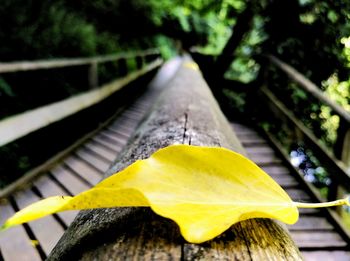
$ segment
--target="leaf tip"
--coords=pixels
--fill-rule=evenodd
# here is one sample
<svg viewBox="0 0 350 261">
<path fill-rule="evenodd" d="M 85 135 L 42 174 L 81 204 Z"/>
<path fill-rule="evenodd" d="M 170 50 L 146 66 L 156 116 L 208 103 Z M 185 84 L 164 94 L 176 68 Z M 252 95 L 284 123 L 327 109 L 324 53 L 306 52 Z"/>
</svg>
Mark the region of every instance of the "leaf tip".
<svg viewBox="0 0 350 261">
<path fill-rule="evenodd" d="M 1 224 L 0 231 L 1 232 L 2 232 L 6 230 L 12 226 L 10 225 L 6 222 L 2 225 Z"/>
</svg>

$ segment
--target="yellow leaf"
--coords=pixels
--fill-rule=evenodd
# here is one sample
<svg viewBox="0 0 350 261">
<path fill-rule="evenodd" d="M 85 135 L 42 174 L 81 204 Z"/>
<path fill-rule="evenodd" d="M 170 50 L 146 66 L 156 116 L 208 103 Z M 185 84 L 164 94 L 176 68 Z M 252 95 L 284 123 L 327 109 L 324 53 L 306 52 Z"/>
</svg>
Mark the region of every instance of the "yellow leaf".
<svg viewBox="0 0 350 261">
<path fill-rule="evenodd" d="M 5 228 L 42 217 L 46 215 L 66 210 L 113 207 L 140 206 L 150 206 L 155 213 L 173 220 L 179 225 L 182 234 L 188 242 L 199 243 L 212 239 L 226 230 L 235 223 L 246 219 L 259 217 L 274 218 L 289 224 L 295 223 L 298 218 L 298 210 L 295 204 L 280 186 L 269 176 L 251 161 L 239 154 L 223 148 L 189 146 L 185 145 L 173 145 L 160 150 L 155 153 L 148 159 L 136 162 L 120 172 L 104 180 L 93 188 L 81 193 L 74 197 L 52 197 L 33 204 L 17 213 L 3 224 Z"/>
<path fill-rule="evenodd" d="M 39 241 L 37 240 L 30 240 L 30 244 L 34 247 L 38 246 L 39 245 Z"/>
</svg>

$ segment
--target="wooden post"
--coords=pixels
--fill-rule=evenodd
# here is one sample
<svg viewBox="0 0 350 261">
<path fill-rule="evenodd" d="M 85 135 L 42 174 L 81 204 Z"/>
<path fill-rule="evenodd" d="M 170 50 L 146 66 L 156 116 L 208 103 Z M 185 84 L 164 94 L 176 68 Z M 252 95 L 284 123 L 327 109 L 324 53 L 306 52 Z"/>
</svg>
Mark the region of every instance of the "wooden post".
<svg viewBox="0 0 350 261">
<path fill-rule="evenodd" d="M 337 139 L 336 143 L 334 147 L 334 152 L 335 156 L 343 162 L 346 166 L 346 167 L 350 168 L 350 124 L 349 124 L 342 118 L 340 118 L 340 122 L 337 133 Z"/>
<path fill-rule="evenodd" d="M 137 69 L 141 69 L 143 65 L 143 57 L 141 56 L 136 56 L 135 60 L 136 58 L 136 63 Z"/>
<path fill-rule="evenodd" d="M 118 60 L 118 64 L 119 72 L 120 76 L 124 76 L 127 75 L 128 71 L 126 60 L 125 58 L 122 58 Z"/>
<path fill-rule="evenodd" d="M 132 260 L 181 260 L 218 259 L 235 260 L 270 260 L 273 256 L 274 260 L 302 260 L 299 251 L 291 239 L 287 231 L 282 226 L 270 219 L 254 219 L 238 223 L 222 235 L 208 242 L 199 245 L 187 243 L 183 240 L 175 223 L 170 220 L 157 216 L 148 208 L 117 208 L 113 209 L 100 209 L 81 212 L 60 240 L 47 260 L 96 260 L 119 259 Z M 147 158 L 155 151 L 171 144 L 177 143 L 212 146 L 222 146 L 244 154 L 245 152 L 206 84 L 196 64 L 189 58 L 184 58 L 171 81 L 164 83 L 164 81 L 154 81 L 150 92 L 161 93 L 147 117 L 139 127 L 128 146 L 106 174 L 108 176 L 123 169 L 137 160 Z M 164 70 L 165 75 L 169 73 L 169 66 L 165 65 Z"/>
<path fill-rule="evenodd" d="M 95 61 L 94 61 L 90 64 L 89 68 L 88 77 L 88 81 L 90 89 L 94 89 L 98 87 L 98 63 Z"/>
</svg>

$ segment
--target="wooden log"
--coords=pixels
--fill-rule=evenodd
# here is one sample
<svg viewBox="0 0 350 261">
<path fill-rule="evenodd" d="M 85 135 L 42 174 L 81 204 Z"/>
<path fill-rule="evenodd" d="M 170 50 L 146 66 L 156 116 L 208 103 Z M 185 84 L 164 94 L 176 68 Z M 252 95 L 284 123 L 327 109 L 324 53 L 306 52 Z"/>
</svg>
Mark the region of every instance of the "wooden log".
<svg viewBox="0 0 350 261">
<path fill-rule="evenodd" d="M 112 209 L 98 209 L 81 212 L 51 253 L 47 260 L 112 260 L 116 259 L 151 260 L 192 260 L 213 258 L 218 259 L 257 260 L 302 260 L 299 251 L 294 244 L 285 228 L 270 219 L 254 219 L 238 223 L 222 235 L 208 242 L 198 245 L 185 242 L 179 233 L 179 229 L 174 222 L 156 215 L 148 208 L 116 208 Z M 149 157 L 152 153 L 161 148 L 176 143 L 225 147 L 241 153 L 245 152 L 213 97 L 197 67 L 189 58 L 185 58 L 171 81 L 166 84 L 152 86 L 151 92 L 162 92 L 149 114 L 138 129 L 126 149 L 122 152 L 120 157 L 106 174 L 108 176 L 123 169 L 135 161 Z"/>
</svg>

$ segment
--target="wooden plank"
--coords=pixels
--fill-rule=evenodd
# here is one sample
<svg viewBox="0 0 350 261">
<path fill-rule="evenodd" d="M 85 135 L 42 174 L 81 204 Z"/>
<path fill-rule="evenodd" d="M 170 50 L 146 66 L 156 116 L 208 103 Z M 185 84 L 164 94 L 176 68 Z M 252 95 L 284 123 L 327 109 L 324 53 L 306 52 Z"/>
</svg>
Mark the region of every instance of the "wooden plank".
<svg viewBox="0 0 350 261">
<path fill-rule="evenodd" d="M 316 249 L 323 250 L 321 249 L 339 248 L 343 248 L 347 246 L 346 242 L 339 236 L 339 234 L 333 231 L 326 231 L 322 232 L 316 231 L 292 231 L 290 232 L 291 234 L 293 239 L 299 247 L 301 250 L 308 249 Z"/>
<path fill-rule="evenodd" d="M 134 132 L 135 130 L 135 128 L 131 128 L 127 129 L 123 126 L 113 127 L 112 126 L 108 128 L 108 131 L 124 138 L 125 138 L 127 141 Z"/>
<path fill-rule="evenodd" d="M 53 196 L 62 195 L 67 195 L 64 190 L 63 190 L 52 180 L 47 176 L 43 176 L 34 182 L 34 185 L 42 195 L 45 198 Z M 69 226 L 74 219 L 78 212 L 79 211 L 64 211 L 66 212 L 61 212 L 57 214 L 65 224 L 67 226 Z"/>
<path fill-rule="evenodd" d="M 132 129 L 136 128 L 136 127 L 139 122 L 133 121 L 130 120 L 123 117 L 123 115 L 121 115 L 121 117 L 111 125 L 112 127 L 119 128 L 121 126 L 125 126 L 127 128 L 134 128 Z"/>
<path fill-rule="evenodd" d="M 27 261 L 40 261 L 41 258 L 38 252 L 34 246 L 31 240 L 27 234 L 23 226 L 16 226 L 0 233 L 0 245 L 1 253 L 5 261 L 16 261 L 20 260 Z M 13 209 L 9 204 L 5 204 L 0 206 L 1 209 L 0 214 L 0 220 L 1 224 L 16 212 Z"/>
<path fill-rule="evenodd" d="M 262 169 L 267 173 L 272 176 L 277 176 L 290 175 L 290 173 L 289 169 L 282 165 L 278 165 L 274 166 L 263 166 Z"/>
<path fill-rule="evenodd" d="M 284 176 L 277 175 L 272 177 L 279 185 L 285 188 L 294 188 L 298 186 L 299 186 L 299 184 L 295 178 L 291 176 L 283 175 Z"/>
<path fill-rule="evenodd" d="M 255 154 L 262 153 L 260 154 L 269 153 L 274 153 L 274 150 L 268 145 L 264 146 L 250 147 L 245 148 L 246 152 L 247 150 L 248 156 L 249 154 L 253 154 L 257 153 Z"/>
<path fill-rule="evenodd" d="M 89 181 L 89 183 L 93 184 L 94 185 L 101 181 L 102 177 L 102 172 L 99 172 L 84 161 L 74 156 L 70 156 L 65 162 L 66 165 L 72 170 L 85 179 Z"/>
<path fill-rule="evenodd" d="M 124 146 L 127 142 L 128 141 L 124 139 L 126 138 L 121 138 L 119 135 L 119 137 L 115 135 L 116 134 L 110 132 L 110 131 L 105 130 L 100 133 L 100 136 L 102 136 L 106 139 L 114 142 L 115 143 L 119 144 L 120 146 Z"/>
<path fill-rule="evenodd" d="M 45 217 L 28 223 L 28 224 L 36 238 L 39 241 L 42 248 L 46 255 L 48 255 L 57 243 L 64 231 L 61 225 L 51 216 L 47 216 Z M 26 190 L 26 191 L 15 193 L 14 198 L 19 208 L 22 209 L 30 204 L 41 199 L 30 190 Z"/>
<path fill-rule="evenodd" d="M 94 155 L 88 151 L 83 149 L 80 149 L 76 151 L 76 155 L 80 158 L 94 166 L 103 173 L 109 168 L 110 164 L 98 157 L 99 156 Z"/>
<path fill-rule="evenodd" d="M 284 189 L 290 197 L 295 201 L 301 201 L 301 202 L 305 201 L 310 202 L 311 198 L 310 197 L 304 190 L 292 188 L 291 188 Z"/>
<path fill-rule="evenodd" d="M 349 261 L 350 259 L 350 251 L 325 251 L 319 250 L 321 251 L 302 251 L 302 254 L 305 260 L 306 261 Z"/>
<path fill-rule="evenodd" d="M 90 142 L 91 143 L 104 149 L 105 150 L 106 150 L 110 153 L 114 155 L 114 159 L 119 153 L 120 152 L 115 150 L 117 149 L 113 148 L 112 150 L 111 146 L 105 146 L 105 143 L 102 142 L 102 143 L 94 139 L 91 139 Z"/>
<path fill-rule="evenodd" d="M 323 216 L 324 218 L 325 214 L 324 211 L 320 209 L 316 209 L 312 208 L 314 209 L 304 208 L 300 208 L 299 211 L 300 215 L 306 215 L 319 216 Z"/>
<path fill-rule="evenodd" d="M 131 110 L 128 110 L 122 115 L 127 118 L 130 116 L 134 118 L 141 118 L 143 115 L 143 113 Z"/>
<path fill-rule="evenodd" d="M 259 157 L 257 156 L 267 157 L 278 158 L 277 154 L 272 150 L 268 151 L 269 150 L 263 151 L 255 151 L 254 149 L 250 148 L 249 153 L 247 150 L 248 155 L 252 157 Z"/>
<path fill-rule="evenodd" d="M 101 135 L 96 135 L 98 136 L 92 137 L 93 141 L 104 146 L 114 152 L 119 153 L 121 151 L 122 147 L 122 145 L 110 142 L 111 141 L 106 140 L 106 138 Z"/>
<path fill-rule="evenodd" d="M 52 175 L 73 195 L 75 195 L 81 192 L 90 188 L 90 186 L 89 186 L 84 183 L 79 179 L 76 177 L 66 169 L 65 169 L 61 166 L 59 166 L 51 170 Z"/>
<path fill-rule="evenodd" d="M 267 156 L 259 154 L 252 154 L 254 155 L 249 155 L 249 158 L 256 163 L 256 164 L 260 166 L 264 165 L 264 166 L 280 164 L 282 163 L 282 160 L 279 158 L 275 156 Z"/>
<path fill-rule="evenodd" d="M 127 76 L 113 81 L 97 89 L 91 90 L 57 102 L 47 105 L 13 116 L 6 118 L 0 122 L 0 146 L 7 144 L 30 133 L 40 129 L 65 118 L 91 106 L 98 103 L 124 87 L 129 83 L 141 76 L 161 65 L 162 61 L 160 60 L 156 60 L 148 66 L 138 71 L 131 73 Z"/>
<path fill-rule="evenodd" d="M 256 143 L 257 144 L 265 144 L 267 143 L 266 140 L 258 136 L 253 136 L 249 135 L 251 136 L 238 136 L 239 140 L 244 144 Z"/>
<path fill-rule="evenodd" d="M 255 129 L 248 126 L 245 124 L 244 124 L 237 122 L 230 122 L 230 124 L 235 131 L 237 130 L 235 129 L 240 130 L 247 130 L 245 131 L 250 132 L 257 133 L 256 130 L 253 130 Z"/>
<path fill-rule="evenodd" d="M 311 231 L 320 230 L 333 230 L 334 228 L 327 220 L 327 219 L 323 217 L 305 216 L 301 216 L 296 224 L 292 225 L 288 225 L 288 227 L 289 231 L 293 231 L 298 230 L 307 231 L 307 230 Z"/>
<path fill-rule="evenodd" d="M 264 138 L 260 136 L 261 135 L 257 132 L 241 132 L 236 134 L 239 139 L 251 139 L 249 138 L 256 139 L 260 139 L 264 140 Z"/>
<path fill-rule="evenodd" d="M 118 140 L 120 139 L 121 142 L 127 142 L 132 134 L 134 133 L 135 129 L 135 128 L 127 130 L 123 129 L 124 128 L 119 127 L 115 129 L 112 126 L 105 131 L 109 134 L 108 135 L 112 136 Z"/>
<path fill-rule="evenodd" d="M 258 135 L 257 131 L 246 126 L 244 127 L 238 127 L 234 125 L 232 127 L 237 136 L 248 134 Z"/>
<path fill-rule="evenodd" d="M 241 141 L 243 146 L 246 147 L 251 147 L 266 146 L 267 144 L 267 142 L 263 140 L 244 140 L 246 141 Z"/>
<path fill-rule="evenodd" d="M 108 161 L 110 162 L 114 161 L 117 155 L 115 153 L 111 153 L 110 150 L 109 150 L 104 147 L 100 145 L 95 143 L 90 142 L 88 143 L 87 143 L 83 146 L 94 152 L 100 155 Z"/>
<path fill-rule="evenodd" d="M 139 120 L 139 116 L 133 115 L 132 115 L 128 114 L 130 115 L 124 114 L 123 117 L 125 119 L 132 122 L 137 122 Z"/>
</svg>

